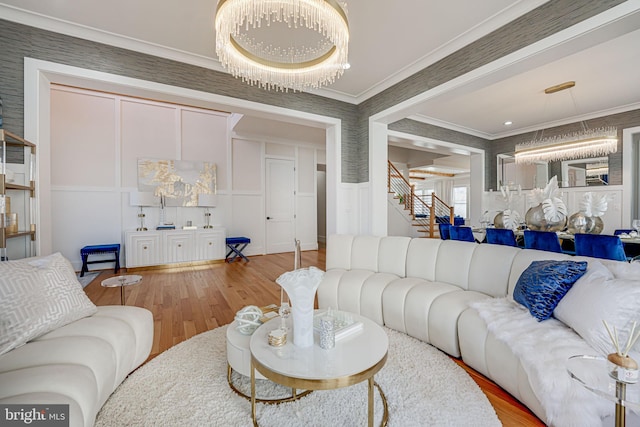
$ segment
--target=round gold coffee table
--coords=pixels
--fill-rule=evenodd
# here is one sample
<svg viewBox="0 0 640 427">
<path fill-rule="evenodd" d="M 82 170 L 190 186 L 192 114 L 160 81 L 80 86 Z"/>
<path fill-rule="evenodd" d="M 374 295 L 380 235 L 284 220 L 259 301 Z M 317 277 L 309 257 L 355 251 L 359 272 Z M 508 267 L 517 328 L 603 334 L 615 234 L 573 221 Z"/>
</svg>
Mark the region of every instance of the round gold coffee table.
<svg viewBox="0 0 640 427">
<path fill-rule="evenodd" d="M 124 287 L 140 283 L 142 280 L 142 276 L 138 275 L 119 275 L 104 280 L 100 283 L 104 287 L 120 287 L 121 295 L 121 305 L 125 305 L 125 298 Z"/>
<path fill-rule="evenodd" d="M 255 331 L 250 340 L 251 362 L 251 405 L 253 424 L 257 427 L 256 410 L 256 393 L 255 388 L 256 370 L 265 377 L 274 382 L 292 388 L 292 395 L 296 396 L 296 390 L 328 390 L 350 386 L 368 380 L 368 426 L 373 427 L 374 407 L 374 386 L 378 389 L 384 406 L 382 425 L 386 425 L 388 420 L 388 410 L 385 396 L 379 385 L 374 382 L 374 375 L 386 364 L 388 348 L 388 338 L 384 330 L 374 322 L 364 317 L 353 314 L 353 320 L 363 322 L 362 331 L 336 342 L 334 349 L 326 350 L 319 348 L 317 337 L 312 347 L 300 348 L 289 342 L 280 348 L 268 345 L 268 333 L 280 326 L 280 319 L 274 319 L 262 325 Z"/>
</svg>

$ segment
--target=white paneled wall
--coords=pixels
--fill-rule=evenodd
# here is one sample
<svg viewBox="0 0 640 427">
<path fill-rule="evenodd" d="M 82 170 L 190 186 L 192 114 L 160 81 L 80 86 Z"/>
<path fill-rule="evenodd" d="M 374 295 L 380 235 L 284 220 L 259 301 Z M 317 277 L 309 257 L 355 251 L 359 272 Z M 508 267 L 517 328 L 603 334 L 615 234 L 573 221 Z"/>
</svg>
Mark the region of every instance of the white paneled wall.
<svg viewBox="0 0 640 427">
<path fill-rule="evenodd" d="M 217 164 L 217 206 L 211 209 L 212 224 L 226 227 L 228 235 L 247 236 L 253 240 L 244 253 L 261 254 L 266 252 L 265 231 L 264 164 L 266 156 L 294 159 L 296 164 L 296 231 L 304 249 L 317 249 L 317 214 L 316 165 L 318 153 L 324 157 L 324 150 L 306 142 L 262 140 L 258 138 L 232 138 L 229 115 L 221 112 L 59 86 L 51 86 L 51 172 L 52 206 L 51 216 L 53 225 L 52 249 L 63 253 L 79 271 L 81 263 L 79 251 L 83 245 L 123 242 L 123 232 L 137 227 L 138 208 L 129 205 L 129 192 L 137 190 L 137 160 L 144 158 L 208 161 Z M 189 221 L 198 226 L 204 225 L 204 208 L 168 207 L 165 220 L 175 223 L 177 229 Z M 159 223 L 159 208 L 145 207 L 146 225 L 150 230 Z"/>
<path fill-rule="evenodd" d="M 585 192 L 593 192 L 597 194 L 605 194 L 609 195 L 610 199 L 607 210 L 602 217 L 604 224 L 604 229 L 602 234 L 613 234 L 615 229 L 626 228 L 631 228 L 629 224 L 623 224 L 622 217 L 622 186 L 597 186 L 593 187 L 585 187 L 561 188 L 561 197 L 566 204 L 569 215 L 578 212 L 580 208 L 580 203 Z M 506 209 L 506 205 L 500 192 L 493 191 L 484 193 L 483 210 L 488 221 L 492 223 L 495 216 L 501 210 Z M 529 197 L 530 190 L 524 190 L 514 203 L 514 209 L 520 213 L 524 219 L 525 212 L 532 206 Z"/>
<path fill-rule="evenodd" d="M 181 158 L 194 160 L 201 159 L 216 159 L 217 171 L 217 188 L 218 192 L 226 192 L 229 190 L 227 177 L 229 170 L 227 163 L 227 148 L 228 144 L 227 131 L 227 120 L 212 119 L 211 112 L 194 109 L 182 108 L 181 113 L 181 139 L 182 143 L 181 150 Z"/>
<path fill-rule="evenodd" d="M 260 142 L 234 138 L 232 138 L 232 172 L 233 177 L 232 208 L 233 216 L 228 230 L 229 236 L 245 236 L 251 238 L 251 243 L 244 252 L 249 255 L 265 253 L 266 249 L 265 241 L 264 186 L 264 144 Z"/>
<path fill-rule="evenodd" d="M 296 198 L 296 237 L 301 243 L 301 250 L 312 250 L 317 249 L 318 245 L 317 226 L 317 181 L 316 170 L 317 158 L 315 149 L 303 147 L 297 147 L 296 168 L 296 179 L 297 183 Z"/>
</svg>

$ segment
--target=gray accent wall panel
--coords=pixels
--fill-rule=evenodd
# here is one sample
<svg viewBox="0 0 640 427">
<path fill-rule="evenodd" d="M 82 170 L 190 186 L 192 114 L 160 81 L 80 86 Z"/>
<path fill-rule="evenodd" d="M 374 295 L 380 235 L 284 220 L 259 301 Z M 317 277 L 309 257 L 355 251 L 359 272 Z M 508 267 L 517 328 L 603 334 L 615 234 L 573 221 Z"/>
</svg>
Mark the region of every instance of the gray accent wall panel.
<svg viewBox="0 0 640 427">
<path fill-rule="evenodd" d="M 360 104 L 361 125 L 367 118 L 388 108 L 491 62 L 531 44 L 624 2 L 623 0 L 552 0 L 521 17 L 435 63 Z M 358 142 L 362 145 L 361 156 L 368 158 L 368 125 L 360 130 Z M 368 170 L 366 175 L 360 176 L 361 181 L 368 180 Z"/>
<path fill-rule="evenodd" d="M 433 125 L 409 119 L 405 119 L 392 123 L 388 126 L 390 130 L 402 132 L 410 134 L 434 139 L 485 150 L 485 187 L 491 174 L 489 166 L 490 154 L 488 149 L 490 141 L 485 139 L 460 132 L 451 130 Z"/>
<path fill-rule="evenodd" d="M 609 185 L 622 185 L 622 162 L 623 154 L 622 133 L 623 129 L 640 125 L 640 109 L 585 121 L 586 128 L 593 129 L 609 126 L 614 126 L 618 128 L 618 151 L 609 155 Z M 503 153 L 513 153 L 517 144 L 528 142 L 536 137 L 535 132 L 522 134 L 495 140 L 491 142 L 487 165 L 491 174 L 485 182 L 488 189 L 497 189 L 497 155 Z M 537 138 L 544 137 L 549 137 L 581 131 L 583 123 L 579 122 L 544 130 L 538 133 Z M 557 174 L 559 182 L 561 178 L 561 162 L 551 162 L 549 166 L 549 178 Z"/>
<path fill-rule="evenodd" d="M 285 93 L 260 89 L 249 85 L 225 73 L 135 52 L 43 30 L 7 21 L 0 20 L 0 59 L 0 94 L 4 102 L 5 128 L 23 135 L 24 125 L 24 83 L 23 78 L 24 58 L 28 57 L 135 78 L 217 94 L 342 119 L 342 182 L 357 182 L 361 172 L 354 165 L 358 164 L 361 154 L 356 143 L 357 131 L 357 109 L 354 105 L 307 93 Z"/>
<path fill-rule="evenodd" d="M 0 96 L 4 98 L 6 128 L 21 134 L 23 130 L 23 57 L 29 57 L 96 70 L 254 101 L 342 119 L 342 181 L 348 183 L 369 181 L 368 152 L 368 117 L 423 92 L 593 16 L 623 2 L 623 0 L 552 0 L 386 90 L 357 106 L 309 94 L 270 92 L 250 86 L 224 73 L 151 56 L 9 22 L 0 20 L 0 58 Z M 435 137 L 439 130 L 432 128 L 426 136 Z M 489 176 L 495 176 L 495 169 L 486 171 Z"/>
</svg>

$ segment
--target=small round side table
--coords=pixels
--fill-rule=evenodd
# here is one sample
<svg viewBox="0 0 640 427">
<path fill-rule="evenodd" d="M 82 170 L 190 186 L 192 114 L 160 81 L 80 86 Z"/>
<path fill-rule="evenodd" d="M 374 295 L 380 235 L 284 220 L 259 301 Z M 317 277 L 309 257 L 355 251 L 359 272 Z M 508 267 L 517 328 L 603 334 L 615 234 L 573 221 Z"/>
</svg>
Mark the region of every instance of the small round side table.
<svg viewBox="0 0 640 427">
<path fill-rule="evenodd" d="M 615 427 L 624 427 L 626 424 L 626 413 L 625 409 L 629 408 L 640 415 L 640 383 L 628 383 L 614 379 L 609 375 L 606 357 L 598 356 L 579 355 L 570 357 L 567 363 L 567 369 L 570 376 L 577 381 L 584 387 L 597 395 L 615 403 Z"/>
<path fill-rule="evenodd" d="M 142 281 L 142 276 L 138 275 L 119 275 L 104 280 L 100 283 L 104 287 L 120 287 L 121 295 L 121 305 L 125 305 L 125 295 L 124 290 L 125 286 L 129 286 L 137 284 Z"/>
</svg>

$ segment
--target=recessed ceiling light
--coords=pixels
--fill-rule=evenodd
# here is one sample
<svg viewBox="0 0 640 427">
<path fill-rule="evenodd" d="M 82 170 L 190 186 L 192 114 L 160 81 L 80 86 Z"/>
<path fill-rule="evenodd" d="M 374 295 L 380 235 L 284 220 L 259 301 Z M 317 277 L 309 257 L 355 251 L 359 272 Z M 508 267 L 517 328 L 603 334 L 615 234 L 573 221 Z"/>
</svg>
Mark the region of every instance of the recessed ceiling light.
<svg viewBox="0 0 640 427">
<path fill-rule="evenodd" d="M 505 126 L 509 126 L 513 124 L 513 122 L 511 121 L 505 121 L 504 124 Z"/>
</svg>

